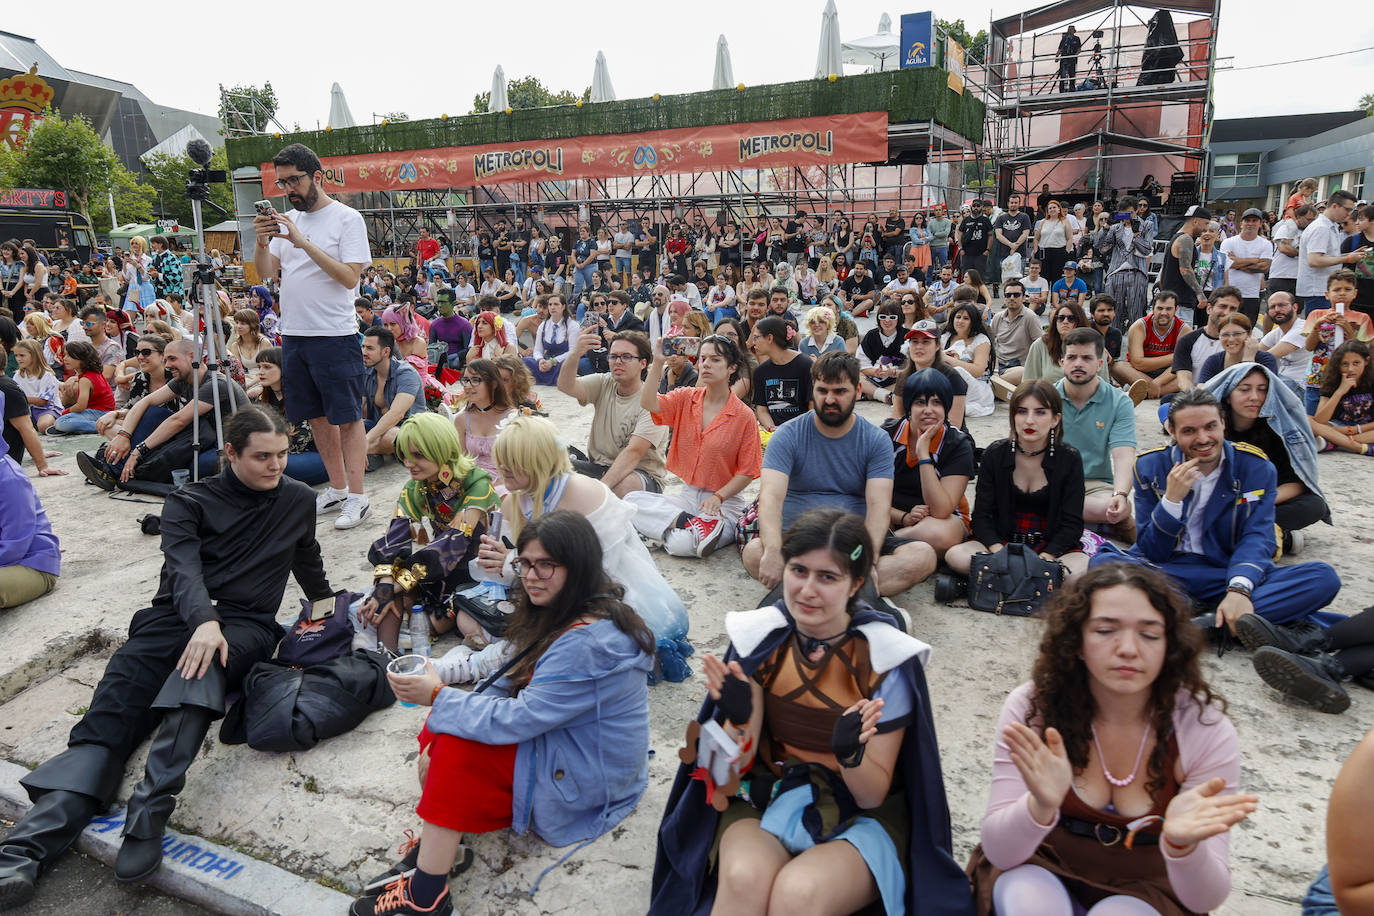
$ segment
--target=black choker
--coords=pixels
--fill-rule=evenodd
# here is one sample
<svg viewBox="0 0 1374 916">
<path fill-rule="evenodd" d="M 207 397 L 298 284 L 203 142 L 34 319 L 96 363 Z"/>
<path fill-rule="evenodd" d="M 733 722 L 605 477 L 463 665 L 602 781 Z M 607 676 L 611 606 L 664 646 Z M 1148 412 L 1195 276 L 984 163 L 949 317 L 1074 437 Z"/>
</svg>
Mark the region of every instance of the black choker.
<svg viewBox="0 0 1374 916">
<path fill-rule="evenodd" d="M 478 412 L 488 412 L 494 408 L 494 404 L 491 404 L 486 407 L 480 407 L 469 401 L 468 407 Z"/>
<path fill-rule="evenodd" d="M 831 643 L 848 634 L 848 628 L 830 637 L 820 638 L 807 636 L 799 631 L 795 633 L 801 644 L 803 654 L 808 657 L 818 649 L 823 647 L 829 648 Z"/>
<path fill-rule="evenodd" d="M 1028 451 L 1021 446 L 1019 442 L 1015 442 L 1014 444 L 1017 452 L 1028 457 L 1033 457 L 1041 455 L 1047 450 L 1048 446 L 1034 451 Z"/>
</svg>

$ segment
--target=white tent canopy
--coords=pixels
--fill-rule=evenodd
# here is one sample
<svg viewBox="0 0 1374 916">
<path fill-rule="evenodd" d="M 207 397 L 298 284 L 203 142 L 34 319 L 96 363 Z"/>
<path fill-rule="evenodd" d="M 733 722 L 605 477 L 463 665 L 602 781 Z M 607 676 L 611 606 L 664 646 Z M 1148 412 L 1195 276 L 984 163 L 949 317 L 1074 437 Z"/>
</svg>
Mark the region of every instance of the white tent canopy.
<svg viewBox="0 0 1374 916">
<path fill-rule="evenodd" d="M 492 112 L 502 112 L 509 107 L 509 100 L 506 77 L 502 66 L 498 65 L 493 73 L 488 110 Z"/>
<path fill-rule="evenodd" d="M 140 155 L 140 161 L 153 154 L 165 154 L 175 156 L 185 155 L 186 145 L 192 140 L 197 139 L 208 142 L 204 136 L 193 125 L 186 125 L 156 145 Z M 212 148 L 216 144 L 211 143 Z"/>
<path fill-rule="evenodd" d="M 885 13 L 881 16 L 877 33 L 842 43 L 842 63 L 881 71 L 891 67 L 895 69 L 898 65 L 899 37 L 892 30 L 892 21 L 889 15 Z"/>
<path fill-rule="evenodd" d="M 356 123 L 352 115 L 342 89 L 338 82 L 333 82 L 330 93 L 330 108 L 327 126 L 333 129 L 353 128 Z"/>
<path fill-rule="evenodd" d="M 613 101 L 616 97 L 609 75 L 606 57 L 602 51 L 598 50 L 595 61 L 594 73 L 591 84 L 590 101 L 595 102 Z"/>
<path fill-rule="evenodd" d="M 722 33 L 718 38 L 716 49 L 716 55 L 712 83 L 712 88 L 716 90 L 734 88 L 736 84 L 727 40 Z"/>
<path fill-rule="evenodd" d="M 817 78 L 825 78 L 832 74 L 843 75 L 842 51 L 837 9 L 834 0 L 828 0 L 823 13 L 815 76 Z"/>
</svg>

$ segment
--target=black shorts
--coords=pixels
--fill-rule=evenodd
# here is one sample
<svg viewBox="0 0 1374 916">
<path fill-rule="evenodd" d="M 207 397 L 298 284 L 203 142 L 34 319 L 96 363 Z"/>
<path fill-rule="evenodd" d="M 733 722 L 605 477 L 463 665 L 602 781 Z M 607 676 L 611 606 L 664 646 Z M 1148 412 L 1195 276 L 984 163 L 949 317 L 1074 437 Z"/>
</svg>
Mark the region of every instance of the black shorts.
<svg viewBox="0 0 1374 916">
<path fill-rule="evenodd" d="M 332 425 L 339 426 L 362 420 L 363 414 L 363 384 L 365 371 L 357 336 L 351 334 L 337 337 L 282 336 L 282 370 L 286 415 L 289 422 L 296 423 L 323 417 Z"/>
<path fill-rule="evenodd" d="M 889 532 L 886 536 L 879 552 L 880 557 L 892 555 L 901 547 L 907 544 L 915 542 L 916 539 L 899 537 Z"/>
</svg>

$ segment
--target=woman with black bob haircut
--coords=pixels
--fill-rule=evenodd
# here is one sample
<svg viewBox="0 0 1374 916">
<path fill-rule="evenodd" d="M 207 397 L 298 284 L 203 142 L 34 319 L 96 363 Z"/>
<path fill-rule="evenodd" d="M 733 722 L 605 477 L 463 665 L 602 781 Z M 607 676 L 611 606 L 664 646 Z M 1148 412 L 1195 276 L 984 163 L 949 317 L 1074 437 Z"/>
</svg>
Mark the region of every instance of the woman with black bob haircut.
<svg viewBox="0 0 1374 916">
<path fill-rule="evenodd" d="M 947 601 L 967 592 L 967 577 L 974 554 L 997 553 L 1009 543 L 1025 543 L 1045 559 L 1061 563 L 1070 574 L 1084 571 L 1089 559 L 1082 551 L 1084 480 L 1081 456 L 1075 448 L 1062 441 L 1062 401 L 1054 386 L 1041 378 L 1021 383 L 1009 401 L 1010 437 L 989 444 L 981 459 L 973 509 L 972 539 L 948 550 L 944 560 L 958 575 L 937 580 L 937 599 Z"/>
<path fill-rule="evenodd" d="M 460 857 L 469 865 L 471 853 L 462 846 L 463 835 L 508 828 L 522 834 L 531 829 L 553 847 L 594 839 L 611 829 L 633 810 L 646 786 L 649 737 L 647 682 L 654 650 L 653 636 L 637 615 L 621 601 L 622 590 L 604 574 L 600 541 L 585 516 L 564 509 L 532 520 L 519 534 L 515 567 L 521 583 L 507 635 L 513 654 L 511 663 L 473 692 L 443 686 L 431 663 L 417 676 L 388 675 L 398 699 L 434 707 L 419 736 L 421 797 L 416 812 L 424 823 L 420 839 L 394 867 L 367 885 L 351 916 L 418 912 L 448 915 L 454 911 L 446 879 Z"/>
<path fill-rule="evenodd" d="M 1102 564 L 1067 584 L 1052 598 L 1031 679 L 1008 695 L 999 721 L 989 802 L 970 867 L 980 914 L 1063 916 L 1086 912 L 1091 916 L 1184 916 L 1218 909 L 1230 892 L 1229 829 L 1255 811 L 1258 797 L 1235 792 L 1240 776 L 1238 741 L 1224 702 L 1203 679 L 1200 662 L 1202 639 L 1190 621 L 1193 605 L 1162 572 L 1134 564 Z"/>
<path fill-rule="evenodd" d="M 759 913 L 855 913 L 879 903 L 888 914 L 970 914 L 969 881 L 952 858 L 949 816 L 923 667 L 930 647 L 900 630 L 894 617 L 855 598 L 873 571 L 874 551 L 862 518 L 834 508 L 805 512 L 783 535 L 783 596 L 775 605 L 725 615 L 730 644 L 724 660 L 709 654 L 702 658 L 709 696 L 692 726 L 660 830 L 650 914 Z M 710 766 L 696 739 L 700 732 L 734 744 L 739 752 L 723 785 L 702 778 L 700 767 Z M 723 727 L 701 730 L 709 720 Z"/>
</svg>

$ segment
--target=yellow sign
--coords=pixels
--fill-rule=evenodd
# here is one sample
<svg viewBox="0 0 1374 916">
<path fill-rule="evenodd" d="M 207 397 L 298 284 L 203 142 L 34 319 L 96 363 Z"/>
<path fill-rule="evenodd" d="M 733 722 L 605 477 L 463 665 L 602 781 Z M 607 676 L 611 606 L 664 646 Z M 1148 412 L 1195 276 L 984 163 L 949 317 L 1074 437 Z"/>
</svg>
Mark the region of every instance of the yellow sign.
<svg viewBox="0 0 1374 916">
<path fill-rule="evenodd" d="M 957 42 L 947 37 L 945 59 L 948 74 L 948 87 L 962 95 L 964 91 L 964 79 L 965 55 L 963 47 Z"/>
</svg>

